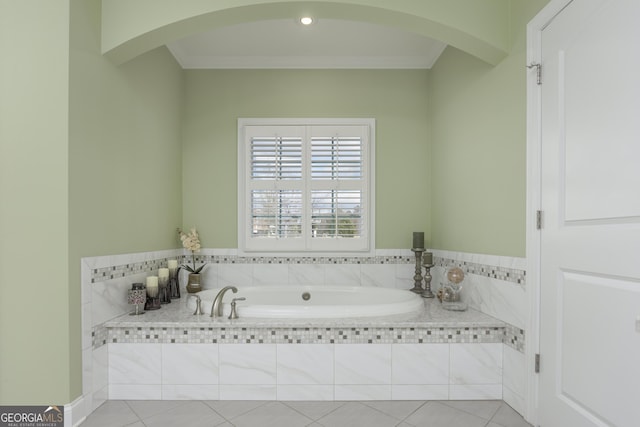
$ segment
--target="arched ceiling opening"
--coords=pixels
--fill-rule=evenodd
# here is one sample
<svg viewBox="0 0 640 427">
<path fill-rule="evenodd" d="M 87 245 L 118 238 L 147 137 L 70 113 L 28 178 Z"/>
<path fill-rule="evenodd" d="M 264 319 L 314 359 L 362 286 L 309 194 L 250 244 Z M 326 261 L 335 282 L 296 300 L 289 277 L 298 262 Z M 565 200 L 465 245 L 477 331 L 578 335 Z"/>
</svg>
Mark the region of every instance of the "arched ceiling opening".
<svg viewBox="0 0 640 427">
<path fill-rule="evenodd" d="M 170 43 L 166 45 L 183 69 L 350 69 L 430 69 L 447 46 L 443 42 L 395 28 L 359 21 L 314 18 L 312 23 L 305 26 L 298 20 L 284 19 L 260 21 L 231 25 L 200 33 Z"/>
<path fill-rule="evenodd" d="M 434 39 L 457 48 L 493 65 L 499 63 L 507 54 L 509 31 L 508 0 L 344 0 L 340 1 L 268 0 L 220 0 L 215 2 L 194 0 L 103 0 L 102 11 L 102 52 L 115 63 L 120 64 L 154 48 L 200 33 L 240 24 L 271 20 L 295 20 L 304 15 L 312 15 L 318 19 L 352 21 L 379 25 Z"/>
</svg>

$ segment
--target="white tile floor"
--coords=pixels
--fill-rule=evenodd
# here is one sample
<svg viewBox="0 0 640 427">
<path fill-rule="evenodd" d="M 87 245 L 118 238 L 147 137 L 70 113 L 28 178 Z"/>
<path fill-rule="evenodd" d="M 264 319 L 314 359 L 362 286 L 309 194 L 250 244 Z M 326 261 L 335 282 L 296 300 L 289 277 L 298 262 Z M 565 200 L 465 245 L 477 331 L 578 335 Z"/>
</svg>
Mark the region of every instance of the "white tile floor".
<svg viewBox="0 0 640 427">
<path fill-rule="evenodd" d="M 336 402 L 298 401 L 292 402 L 270 401 L 121 401 L 108 401 L 97 409 L 82 423 L 81 427 L 115 427 L 119 426 L 140 427 L 196 427 L 200 426 L 275 427 L 294 427 L 299 426 L 322 427 L 384 427 L 388 426 L 409 427 L 531 427 L 519 414 L 502 401 L 382 401 Z"/>
</svg>

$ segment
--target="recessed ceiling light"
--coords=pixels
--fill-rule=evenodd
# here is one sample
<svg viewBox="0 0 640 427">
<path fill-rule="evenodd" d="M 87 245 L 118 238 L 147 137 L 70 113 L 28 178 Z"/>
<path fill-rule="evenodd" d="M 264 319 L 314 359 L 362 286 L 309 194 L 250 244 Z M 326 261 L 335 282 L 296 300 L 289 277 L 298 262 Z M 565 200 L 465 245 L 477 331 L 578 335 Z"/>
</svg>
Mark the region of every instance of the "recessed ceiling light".
<svg viewBox="0 0 640 427">
<path fill-rule="evenodd" d="M 300 19 L 300 23 L 304 25 L 311 25 L 314 21 L 312 17 L 306 16 L 301 18 Z"/>
</svg>

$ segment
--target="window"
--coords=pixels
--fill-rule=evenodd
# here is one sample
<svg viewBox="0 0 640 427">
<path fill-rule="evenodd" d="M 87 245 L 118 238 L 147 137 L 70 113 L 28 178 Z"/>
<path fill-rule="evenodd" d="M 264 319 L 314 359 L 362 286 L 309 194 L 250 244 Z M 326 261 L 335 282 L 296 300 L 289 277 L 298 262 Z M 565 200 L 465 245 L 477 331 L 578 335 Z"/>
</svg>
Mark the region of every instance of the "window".
<svg viewBox="0 0 640 427">
<path fill-rule="evenodd" d="M 373 248 L 373 179 L 375 123 L 373 119 L 238 119 L 239 196 L 239 249 L 249 252 L 370 252 Z"/>
</svg>

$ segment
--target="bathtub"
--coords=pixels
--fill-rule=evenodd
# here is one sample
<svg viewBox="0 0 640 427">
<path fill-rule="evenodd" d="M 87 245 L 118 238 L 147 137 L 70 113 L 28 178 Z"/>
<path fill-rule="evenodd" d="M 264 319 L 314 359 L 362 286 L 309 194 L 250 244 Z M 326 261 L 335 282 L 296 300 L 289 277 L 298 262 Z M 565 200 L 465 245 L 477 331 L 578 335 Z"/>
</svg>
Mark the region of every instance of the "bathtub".
<svg viewBox="0 0 640 427">
<path fill-rule="evenodd" d="M 279 286 L 249 287 L 237 286 L 238 292 L 234 294 L 231 290 L 227 291 L 223 300 L 223 315 L 228 316 L 230 312 L 230 303 L 233 298 L 247 298 L 243 301 L 237 301 L 237 312 L 239 317 L 266 318 L 334 318 L 357 317 L 373 317 L 413 313 L 424 309 L 422 297 L 407 290 L 370 287 L 312 286 Z M 203 310 L 206 314 L 210 313 L 213 301 L 220 289 L 212 289 L 199 292 Z M 196 298 L 189 298 L 188 304 L 189 310 L 195 310 Z"/>
</svg>

